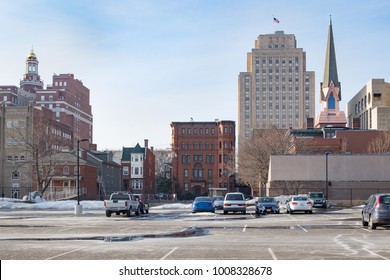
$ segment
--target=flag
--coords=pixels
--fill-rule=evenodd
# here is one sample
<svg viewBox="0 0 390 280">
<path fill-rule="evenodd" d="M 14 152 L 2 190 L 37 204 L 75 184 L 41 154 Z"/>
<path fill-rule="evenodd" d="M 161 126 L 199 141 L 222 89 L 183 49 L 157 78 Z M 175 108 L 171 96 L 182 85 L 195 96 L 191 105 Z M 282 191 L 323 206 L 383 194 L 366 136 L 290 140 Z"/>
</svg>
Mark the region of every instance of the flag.
<svg viewBox="0 0 390 280">
<path fill-rule="evenodd" d="M 273 17 L 273 21 L 276 23 L 280 23 L 280 22 L 277 18 Z"/>
</svg>

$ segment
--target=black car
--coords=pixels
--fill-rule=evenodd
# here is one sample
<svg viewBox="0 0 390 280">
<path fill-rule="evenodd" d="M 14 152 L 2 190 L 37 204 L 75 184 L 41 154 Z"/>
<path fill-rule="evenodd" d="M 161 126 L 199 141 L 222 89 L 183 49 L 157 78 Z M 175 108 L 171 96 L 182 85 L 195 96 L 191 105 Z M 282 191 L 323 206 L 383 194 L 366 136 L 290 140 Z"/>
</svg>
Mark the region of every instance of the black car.
<svg viewBox="0 0 390 280">
<path fill-rule="evenodd" d="M 256 206 L 259 210 L 263 208 L 264 206 L 264 212 L 267 213 L 271 213 L 280 214 L 279 203 L 274 197 L 260 197 L 257 201 Z"/>
<path fill-rule="evenodd" d="M 390 194 L 385 194 L 375 194 L 371 195 L 365 204 L 362 210 L 362 222 L 363 226 L 367 226 L 371 229 L 376 229 L 377 226 L 390 225 Z"/>
</svg>

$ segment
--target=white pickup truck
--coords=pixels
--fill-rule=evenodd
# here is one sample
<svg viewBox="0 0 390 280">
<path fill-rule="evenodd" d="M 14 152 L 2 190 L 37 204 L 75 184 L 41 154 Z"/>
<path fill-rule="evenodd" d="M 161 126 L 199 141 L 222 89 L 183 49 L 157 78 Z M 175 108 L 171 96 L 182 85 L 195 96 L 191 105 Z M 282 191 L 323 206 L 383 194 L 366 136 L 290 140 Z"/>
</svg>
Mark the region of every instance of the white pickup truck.
<svg viewBox="0 0 390 280">
<path fill-rule="evenodd" d="M 104 202 L 105 212 L 107 217 L 111 217 L 112 212 L 117 214 L 115 215 L 126 214 L 128 218 L 129 217 L 131 216 L 131 212 L 134 212 L 137 217 L 140 213 L 140 205 L 138 199 L 135 199 L 132 194 L 123 192 L 115 192 L 113 193 L 112 193 L 109 200 L 104 200 Z"/>
</svg>

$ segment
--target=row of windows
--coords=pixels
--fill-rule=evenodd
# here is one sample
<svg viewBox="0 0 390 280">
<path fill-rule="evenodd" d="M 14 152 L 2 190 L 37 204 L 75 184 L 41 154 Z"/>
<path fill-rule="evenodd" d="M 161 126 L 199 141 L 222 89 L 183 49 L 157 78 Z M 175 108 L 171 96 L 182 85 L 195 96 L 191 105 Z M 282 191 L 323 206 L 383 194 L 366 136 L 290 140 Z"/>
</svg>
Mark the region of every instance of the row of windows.
<svg viewBox="0 0 390 280">
<path fill-rule="evenodd" d="M 209 135 L 211 131 L 211 135 L 215 135 L 215 128 L 210 128 L 212 129 L 206 128 L 182 128 L 181 131 L 181 135 L 186 135 L 186 131 L 187 133 L 187 135 L 197 135 L 199 132 L 199 135 Z M 219 134 L 233 134 L 233 127 L 223 127 L 223 131 L 221 126 L 220 128 L 219 126 Z"/>
<path fill-rule="evenodd" d="M 197 143 L 198 142 L 192 142 L 194 143 L 188 142 L 189 143 L 182 142 L 181 145 L 181 149 L 184 150 L 215 150 L 215 143 L 210 143 L 206 142 L 206 143 L 201 142 Z M 219 144 L 219 149 L 225 148 L 223 149 L 232 149 L 234 146 L 233 141 L 223 141 L 225 142 L 220 141 Z"/>
<path fill-rule="evenodd" d="M 200 168 L 196 168 L 192 169 L 192 177 L 195 178 L 203 178 L 204 176 L 204 169 Z M 228 175 L 228 171 L 227 169 L 221 170 L 223 169 L 219 169 L 219 177 L 227 177 Z M 213 169 L 207 169 L 207 176 L 208 178 L 212 178 L 213 176 Z M 184 169 L 184 177 L 187 178 L 189 177 L 189 171 L 188 169 Z"/>
<path fill-rule="evenodd" d="M 143 175 L 143 167 L 131 167 L 131 175 Z M 123 175 L 128 176 L 129 174 L 129 167 L 127 166 L 123 166 Z"/>
<path fill-rule="evenodd" d="M 14 156 L 9 155 L 8 157 L 7 155 L 7 161 L 25 161 L 26 159 L 24 155 L 20 156 L 20 157 L 16 155 Z"/>
<path fill-rule="evenodd" d="M 219 163 L 223 163 L 221 162 L 228 163 L 230 160 L 231 159 L 229 154 L 220 154 L 219 153 L 218 158 Z M 191 155 L 182 155 L 182 162 L 183 164 L 187 164 L 191 163 Z M 211 163 L 211 164 L 215 162 L 215 158 L 214 155 L 206 155 L 205 160 L 206 163 Z M 193 157 L 193 161 L 196 162 L 203 162 L 203 155 L 194 155 Z"/>
</svg>

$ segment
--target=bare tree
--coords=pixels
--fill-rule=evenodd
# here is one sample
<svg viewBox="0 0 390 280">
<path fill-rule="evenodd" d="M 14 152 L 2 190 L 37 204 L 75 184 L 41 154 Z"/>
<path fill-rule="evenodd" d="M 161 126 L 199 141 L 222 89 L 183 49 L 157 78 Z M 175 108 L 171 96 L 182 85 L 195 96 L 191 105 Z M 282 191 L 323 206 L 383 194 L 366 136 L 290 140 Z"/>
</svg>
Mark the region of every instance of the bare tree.
<svg viewBox="0 0 390 280">
<path fill-rule="evenodd" d="M 252 187 L 257 186 L 264 188 L 268 178 L 268 174 L 270 158 L 271 155 L 280 154 L 287 154 L 291 147 L 292 136 L 286 133 L 287 130 L 274 128 L 264 130 L 260 130 L 253 134 L 251 139 L 246 141 L 243 145 L 239 147 L 239 155 L 238 159 L 239 165 L 239 173 L 240 181 L 244 182 L 252 186 Z"/>
<path fill-rule="evenodd" d="M 368 143 L 368 153 L 378 153 L 376 154 L 386 153 L 390 151 L 390 131 L 382 131 L 379 136 L 374 139 Z"/>
<path fill-rule="evenodd" d="M 67 132 L 64 138 L 64 131 L 60 128 L 65 127 L 60 123 L 53 120 L 40 109 L 34 108 L 34 112 L 25 122 L 14 129 L 12 135 L 9 135 L 18 145 L 23 152 L 28 155 L 22 165 L 29 166 L 32 170 L 32 178 L 28 179 L 37 185 L 37 189 L 42 195 L 50 185 L 54 172 L 60 161 L 59 157 L 55 156 L 65 147 L 69 148 L 72 147 L 71 134 Z"/>
</svg>

